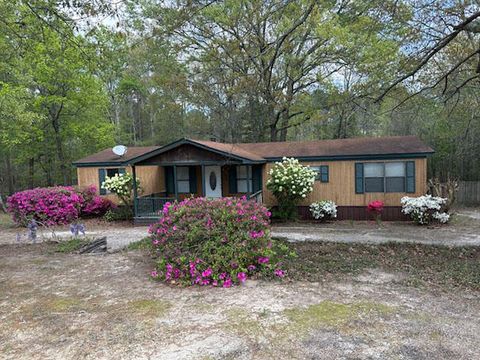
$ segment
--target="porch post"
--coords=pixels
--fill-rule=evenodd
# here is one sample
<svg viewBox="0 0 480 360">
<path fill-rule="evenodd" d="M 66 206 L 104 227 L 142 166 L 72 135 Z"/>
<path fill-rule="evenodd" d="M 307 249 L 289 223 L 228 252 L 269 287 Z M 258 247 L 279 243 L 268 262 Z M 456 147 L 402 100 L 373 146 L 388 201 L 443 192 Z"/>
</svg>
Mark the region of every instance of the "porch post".
<svg viewBox="0 0 480 360">
<path fill-rule="evenodd" d="M 252 193 L 252 183 L 251 185 L 252 179 L 252 167 L 251 165 L 247 165 L 247 193 L 250 194 Z"/>
<path fill-rule="evenodd" d="M 177 167 L 175 164 L 173 167 L 174 189 L 175 199 L 178 200 L 178 194 L 177 177 Z"/>
<path fill-rule="evenodd" d="M 202 190 L 202 196 L 205 197 L 206 197 L 205 191 L 206 193 L 205 182 L 205 165 L 202 164 L 201 167 L 201 174 Z"/>
<path fill-rule="evenodd" d="M 133 185 L 134 209 L 134 217 L 137 217 L 138 211 L 138 203 L 137 199 L 138 195 L 137 187 L 136 174 L 136 168 L 133 164 L 132 167 Z"/>
</svg>

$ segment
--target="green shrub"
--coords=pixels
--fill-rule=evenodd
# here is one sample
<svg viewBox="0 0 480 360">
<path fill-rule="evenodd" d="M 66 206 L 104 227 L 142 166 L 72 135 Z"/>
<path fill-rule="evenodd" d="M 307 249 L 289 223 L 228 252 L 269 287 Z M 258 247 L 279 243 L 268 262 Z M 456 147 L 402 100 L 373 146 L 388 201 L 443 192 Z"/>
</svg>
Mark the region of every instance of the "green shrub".
<svg viewBox="0 0 480 360">
<path fill-rule="evenodd" d="M 107 211 L 103 217 L 104 220 L 110 222 L 118 221 L 131 220 L 133 219 L 133 213 L 132 209 L 128 206 L 120 206 L 118 207 Z"/>
</svg>

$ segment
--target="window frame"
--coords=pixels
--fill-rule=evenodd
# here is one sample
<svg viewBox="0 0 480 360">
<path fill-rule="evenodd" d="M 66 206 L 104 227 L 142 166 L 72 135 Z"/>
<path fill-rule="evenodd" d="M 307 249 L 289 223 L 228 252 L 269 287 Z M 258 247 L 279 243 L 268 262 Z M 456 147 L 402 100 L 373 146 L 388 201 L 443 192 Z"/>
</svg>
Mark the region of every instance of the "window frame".
<svg viewBox="0 0 480 360">
<path fill-rule="evenodd" d="M 311 166 L 310 168 L 316 172 L 315 179 L 315 181 L 319 181 L 322 183 L 329 183 L 329 165 L 320 165 L 316 166 Z"/>
<path fill-rule="evenodd" d="M 252 175 L 252 171 L 251 166 L 247 165 L 237 165 L 236 170 L 236 179 L 237 193 L 248 193 L 252 191 L 253 186 Z M 239 190 L 240 186 L 239 185 L 239 181 L 244 181 L 246 182 L 247 190 L 246 192 L 240 191 Z M 239 170 L 241 167 L 245 167 L 246 171 L 246 177 L 241 177 L 239 176 L 240 172 Z"/>
<path fill-rule="evenodd" d="M 363 193 L 407 193 L 407 161 L 386 161 L 382 162 L 367 162 L 363 163 Z M 377 177 L 365 176 L 365 168 L 371 164 L 382 164 L 383 175 L 382 177 L 378 176 Z M 392 164 L 394 163 L 401 163 L 403 166 L 403 176 L 387 176 L 386 172 L 387 164 Z M 367 191 L 367 182 L 366 180 L 372 178 L 383 178 L 382 185 L 383 191 Z M 387 178 L 403 178 L 403 191 L 393 191 L 388 189 L 387 184 Z"/>
<path fill-rule="evenodd" d="M 182 194 L 189 194 L 191 193 L 190 182 L 190 171 L 189 166 L 177 166 L 176 169 L 176 181 L 177 193 Z M 179 184 L 180 182 L 183 183 L 187 182 L 188 186 L 188 191 L 180 191 Z M 186 169 L 186 178 L 182 177 L 181 179 L 179 176 L 179 169 Z"/>
</svg>

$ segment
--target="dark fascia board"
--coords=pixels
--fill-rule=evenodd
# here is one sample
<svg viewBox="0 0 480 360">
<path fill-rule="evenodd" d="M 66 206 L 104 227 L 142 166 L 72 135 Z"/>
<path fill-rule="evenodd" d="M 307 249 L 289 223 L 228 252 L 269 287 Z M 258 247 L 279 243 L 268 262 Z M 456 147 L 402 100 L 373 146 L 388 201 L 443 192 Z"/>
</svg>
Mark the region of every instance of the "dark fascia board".
<svg viewBox="0 0 480 360">
<path fill-rule="evenodd" d="M 117 167 L 123 167 L 128 165 L 127 163 L 123 162 L 99 162 L 79 163 L 75 163 L 75 162 L 71 164 L 75 167 L 100 167 L 105 166 L 112 167 L 116 166 Z"/>
<path fill-rule="evenodd" d="M 160 148 L 147 153 L 137 157 L 130 159 L 128 162 L 129 165 L 133 165 L 149 158 L 163 153 L 173 149 L 179 146 L 186 144 L 192 145 L 205 150 L 224 156 L 236 159 L 242 161 L 242 163 L 250 164 L 257 163 L 265 163 L 265 160 L 259 161 L 249 159 L 229 153 L 218 150 L 196 142 L 188 139 L 183 138 L 175 141 Z"/>
<path fill-rule="evenodd" d="M 328 161 L 351 160 L 383 160 L 396 159 L 419 158 L 425 158 L 434 153 L 435 152 L 429 152 L 427 153 L 404 153 L 400 154 L 396 153 L 390 154 L 376 154 L 354 155 L 344 155 L 322 156 L 305 156 L 293 157 L 300 161 Z M 272 162 L 281 161 L 284 157 L 266 157 L 267 162 Z"/>
</svg>

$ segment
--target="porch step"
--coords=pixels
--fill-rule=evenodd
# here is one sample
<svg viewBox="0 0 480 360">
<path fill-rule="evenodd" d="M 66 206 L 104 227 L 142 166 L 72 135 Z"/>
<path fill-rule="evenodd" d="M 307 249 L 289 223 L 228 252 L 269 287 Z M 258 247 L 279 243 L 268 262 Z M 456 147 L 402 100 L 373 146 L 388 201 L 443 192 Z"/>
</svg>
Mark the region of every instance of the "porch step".
<svg viewBox="0 0 480 360">
<path fill-rule="evenodd" d="M 134 220 L 134 225 L 149 225 L 156 222 L 161 218 L 157 216 L 155 217 L 151 216 L 153 217 L 135 217 Z"/>
</svg>

